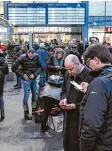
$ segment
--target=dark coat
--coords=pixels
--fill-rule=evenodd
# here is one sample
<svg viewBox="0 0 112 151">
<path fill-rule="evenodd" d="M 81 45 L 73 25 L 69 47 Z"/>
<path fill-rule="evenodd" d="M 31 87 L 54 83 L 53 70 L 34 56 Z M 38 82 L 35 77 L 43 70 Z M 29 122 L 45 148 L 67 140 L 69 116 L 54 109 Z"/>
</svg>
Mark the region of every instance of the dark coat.
<svg viewBox="0 0 112 151">
<path fill-rule="evenodd" d="M 67 47 L 63 50 L 65 51 L 64 60 L 68 55 L 72 54 L 77 56 L 81 63 L 82 63 L 81 55 L 76 48 L 76 50 L 74 50 L 74 48 Z M 73 50 L 72 51 L 72 49 L 73 49 Z"/>
<path fill-rule="evenodd" d="M 64 60 L 63 59 L 59 60 L 58 59 L 56 64 L 55 61 L 56 58 L 53 56 L 51 56 L 48 61 L 47 64 L 47 70 L 49 75 L 58 74 L 59 74 L 60 71 L 62 75 L 64 75 L 66 70 L 65 71 L 64 64 Z M 56 66 L 60 66 L 60 69 L 56 67 Z"/>
<path fill-rule="evenodd" d="M 2 54 L 0 54 L 0 95 L 3 95 L 4 81 L 5 74 L 8 74 L 9 70 L 8 67 L 8 65 L 5 60 L 5 56 Z"/>
<path fill-rule="evenodd" d="M 92 75 L 94 74 L 94 76 L 99 76 L 93 80 L 89 86 L 86 94 L 81 104 L 80 111 L 81 118 L 80 125 L 80 141 L 81 151 L 112 151 L 112 66 L 105 66 L 105 67 L 101 69 L 96 72 L 93 72 Z M 108 78 L 111 77 L 111 79 Z"/>
<path fill-rule="evenodd" d="M 35 78 L 37 77 L 39 73 L 39 69 L 41 68 L 41 64 L 39 60 L 39 56 L 37 54 L 33 57 L 35 58 L 30 59 L 28 56 L 28 54 L 23 54 L 25 55 L 20 56 L 15 62 L 13 65 L 15 70 L 16 70 L 16 73 L 22 77 L 24 80 L 23 76 L 24 78 L 24 74 L 26 74 L 28 77 L 32 74 L 34 74 Z M 21 64 L 21 69 L 19 70 L 18 68 Z"/>
<path fill-rule="evenodd" d="M 13 62 L 22 55 L 22 50 L 21 46 L 17 46 L 14 48 L 13 61 Z"/>
<path fill-rule="evenodd" d="M 74 87 L 70 82 L 71 80 L 75 80 L 78 84 L 82 84 L 80 83 L 85 82 L 90 83 L 92 79 L 93 78 L 89 76 L 89 69 L 88 69 L 85 67 L 81 73 L 75 78 L 77 79 L 73 79 L 68 72 L 65 75 L 65 77 L 63 86 L 61 96 L 62 99 L 67 98 L 69 104 L 70 103 L 74 103 L 76 105 L 76 109 L 75 110 L 65 111 L 64 128 L 64 147 L 65 151 L 79 151 L 79 141 L 78 134 L 79 118 L 79 108 L 80 102 L 81 102 L 84 95 L 84 93 L 75 89 Z"/>
</svg>

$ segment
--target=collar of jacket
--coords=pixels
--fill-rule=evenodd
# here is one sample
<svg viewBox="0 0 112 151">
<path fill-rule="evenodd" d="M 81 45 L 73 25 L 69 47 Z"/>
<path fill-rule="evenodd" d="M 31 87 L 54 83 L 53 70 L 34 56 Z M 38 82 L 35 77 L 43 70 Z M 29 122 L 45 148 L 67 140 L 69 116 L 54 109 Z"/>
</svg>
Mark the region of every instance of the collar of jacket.
<svg viewBox="0 0 112 151">
<path fill-rule="evenodd" d="M 88 74 L 90 74 L 90 76 L 96 77 L 104 75 L 106 75 L 111 72 L 112 74 L 112 65 L 107 65 L 97 70 L 92 71 Z"/>
<path fill-rule="evenodd" d="M 32 59 L 29 58 L 28 54 L 26 52 L 26 58 L 30 59 L 28 60 L 32 60 L 34 59 L 35 55 L 34 56 Z"/>
<path fill-rule="evenodd" d="M 87 75 L 87 70 L 89 75 L 90 69 L 86 67 L 84 67 L 82 71 L 81 71 L 79 75 L 77 75 L 77 77 L 75 79 L 80 79 L 82 81 L 85 76 Z M 71 75 L 71 79 L 74 80 L 74 77 L 72 76 Z"/>
</svg>

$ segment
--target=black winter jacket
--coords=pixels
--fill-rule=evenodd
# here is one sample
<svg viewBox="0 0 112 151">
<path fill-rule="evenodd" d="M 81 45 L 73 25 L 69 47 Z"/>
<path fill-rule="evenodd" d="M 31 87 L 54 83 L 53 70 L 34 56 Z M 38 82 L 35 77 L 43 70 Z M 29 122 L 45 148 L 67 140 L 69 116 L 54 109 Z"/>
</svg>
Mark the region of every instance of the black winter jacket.
<svg viewBox="0 0 112 151">
<path fill-rule="evenodd" d="M 0 95 L 4 94 L 3 93 L 4 81 L 5 74 L 9 74 L 7 73 L 9 72 L 8 65 L 5 60 L 5 56 L 2 54 L 0 54 Z"/>
<path fill-rule="evenodd" d="M 112 77 L 112 66 L 105 66 L 105 67 L 97 71 L 92 73 L 92 76 L 94 73 L 94 76 L 99 76 L 93 80 L 90 84 L 88 88 L 87 92 L 81 104 L 80 109 L 80 150 L 83 151 L 112 151 L 112 80 L 110 80 Z M 108 78 L 111 77 L 110 79 Z"/>
<path fill-rule="evenodd" d="M 47 70 L 49 75 L 58 74 L 59 74 L 60 71 L 62 76 L 63 75 L 64 75 L 66 71 L 65 67 L 64 66 L 64 60 L 62 59 L 58 61 L 57 65 L 55 63 L 55 59 L 57 59 L 53 56 L 51 56 L 48 61 L 47 64 Z M 58 68 L 55 66 L 60 66 L 60 68 Z M 62 65 L 60 65 L 61 63 L 62 61 Z"/>
<path fill-rule="evenodd" d="M 35 79 L 38 75 L 40 70 L 39 70 L 41 67 L 41 65 L 39 60 L 39 56 L 36 54 L 33 59 L 30 59 L 28 56 L 28 54 L 23 54 L 25 55 L 20 56 L 15 62 L 13 65 L 16 73 L 22 77 L 24 80 L 24 74 L 25 74 L 29 77 L 32 73 L 35 77 Z M 21 64 L 21 69 L 18 69 L 18 68 Z"/>
</svg>

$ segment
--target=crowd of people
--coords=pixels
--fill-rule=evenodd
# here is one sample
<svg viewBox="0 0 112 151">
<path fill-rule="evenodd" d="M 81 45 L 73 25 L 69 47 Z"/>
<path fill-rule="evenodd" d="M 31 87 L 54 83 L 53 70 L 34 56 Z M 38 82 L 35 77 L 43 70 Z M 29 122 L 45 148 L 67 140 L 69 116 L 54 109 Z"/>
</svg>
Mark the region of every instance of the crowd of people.
<svg viewBox="0 0 112 151">
<path fill-rule="evenodd" d="M 12 71 L 16 74 L 17 78 L 17 83 L 14 87 L 14 89 L 19 89 L 23 87 L 24 91 L 23 103 L 24 117 L 25 120 L 31 120 L 34 115 L 36 110 L 41 106 L 40 99 L 43 103 L 44 111 L 41 124 L 41 132 L 45 133 L 48 129 L 47 121 L 53 107 L 56 106 L 61 110 L 64 116 L 63 139 L 63 143 L 64 151 L 111 151 L 112 149 L 112 86 L 112 66 L 111 45 L 105 42 L 102 44 L 96 43 L 89 45 L 84 49 L 82 42 L 73 39 L 68 42 L 67 46 L 64 46 L 61 42 L 61 46 L 56 40 L 51 41 L 51 46 L 43 42 L 38 45 L 37 43 L 34 43 L 33 48 L 29 49 L 21 40 L 14 48 L 13 60 L 12 65 Z M 0 100 L 1 118 L 1 122 L 5 118 L 4 109 L 3 90 L 4 86 L 4 79 L 6 74 L 8 74 L 8 65 L 6 61 L 4 53 L 0 52 Z M 32 115 L 29 112 L 28 101 L 30 93 L 30 89 L 32 94 Z M 76 88 L 72 83 L 74 81 L 81 86 L 81 89 Z M 38 76 L 40 76 L 39 81 L 37 79 Z M 50 95 L 47 92 L 52 91 Z"/>
</svg>

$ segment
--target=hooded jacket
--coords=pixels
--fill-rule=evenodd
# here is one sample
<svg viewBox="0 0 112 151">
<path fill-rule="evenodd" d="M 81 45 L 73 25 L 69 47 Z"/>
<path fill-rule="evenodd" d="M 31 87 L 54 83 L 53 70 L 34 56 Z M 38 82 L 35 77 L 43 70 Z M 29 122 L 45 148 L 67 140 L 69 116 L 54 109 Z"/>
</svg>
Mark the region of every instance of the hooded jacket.
<svg viewBox="0 0 112 151">
<path fill-rule="evenodd" d="M 79 130 L 80 138 L 80 150 L 83 151 L 112 151 L 112 66 L 106 66 L 98 70 L 93 72 L 92 70 L 91 75 L 95 76 L 96 78 L 90 84 L 82 102 L 80 108 L 80 126 Z"/>
<path fill-rule="evenodd" d="M 48 51 L 44 48 L 39 48 L 37 52 L 37 53 L 39 56 L 40 61 L 43 69 L 46 69 L 46 65 L 48 60 Z"/>
</svg>

